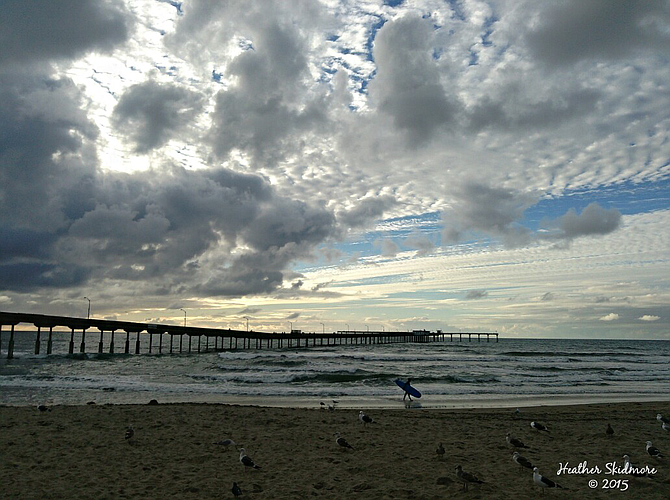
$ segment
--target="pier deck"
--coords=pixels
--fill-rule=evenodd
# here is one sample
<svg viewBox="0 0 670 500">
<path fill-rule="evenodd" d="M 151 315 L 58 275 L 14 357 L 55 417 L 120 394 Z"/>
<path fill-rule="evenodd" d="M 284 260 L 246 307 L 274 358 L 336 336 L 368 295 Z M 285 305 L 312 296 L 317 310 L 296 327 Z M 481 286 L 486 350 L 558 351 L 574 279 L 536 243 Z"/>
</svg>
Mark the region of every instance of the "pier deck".
<svg viewBox="0 0 670 500">
<path fill-rule="evenodd" d="M 42 334 L 46 334 L 46 354 L 52 354 L 53 328 L 70 328 L 69 354 L 91 352 L 103 353 L 103 348 L 106 344 L 109 353 L 116 352 L 130 354 L 176 352 L 175 337 L 179 340 L 178 352 L 201 352 L 215 350 L 233 349 L 292 348 L 341 345 L 440 342 L 457 339 L 462 342 L 465 337 L 471 342 L 474 337 L 480 342 L 484 337 L 488 343 L 492 337 L 498 342 L 498 333 L 486 332 L 450 332 L 419 330 L 408 332 L 362 331 L 340 331 L 329 333 L 310 333 L 296 330 L 286 333 L 274 333 L 240 330 L 206 328 L 97 319 L 22 313 L 0 312 L 0 355 L 3 349 L 2 340 L 4 327 L 9 326 L 9 340 L 6 350 L 8 359 L 13 358 L 15 327 L 19 324 L 31 324 L 36 327 L 35 354 L 40 354 L 43 339 Z M 113 342 L 117 332 L 126 333 L 125 342 L 117 348 Z M 95 350 L 86 351 L 87 331 L 89 334 L 89 346 L 93 344 Z M 169 347 L 162 342 L 165 335 L 169 336 Z M 154 343 L 154 336 L 159 336 L 158 351 Z M 105 333 L 111 336 L 111 341 L 104 342 Z M 188 345 L 184 346 L 184 337 L 188 339 Z M 94 328 L 98 332 L 88 332 Z"/>
</svg>

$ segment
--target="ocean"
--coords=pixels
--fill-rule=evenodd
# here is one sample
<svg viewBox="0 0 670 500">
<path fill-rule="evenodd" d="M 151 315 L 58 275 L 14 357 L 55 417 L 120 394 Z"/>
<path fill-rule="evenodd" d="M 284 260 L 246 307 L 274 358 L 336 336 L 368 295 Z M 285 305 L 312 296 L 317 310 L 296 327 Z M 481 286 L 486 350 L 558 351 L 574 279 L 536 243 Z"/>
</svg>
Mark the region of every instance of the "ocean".
<svg viewBox="0 0 670 500">
<path fill-rule="evenodd" d="M 113 403 L 182 402 L 232 403 L 277 406 L 318 407 L 336 400 L 340 407 L 403 407 L 402 394 L 393 379 L 410 377 L 413 385 L 424 394 L 412 406 L 424 408 L 513 407 L 536 405 L 655 400 L 667 400 L 670 393 L 670 341 L 579 340 L 569 339 L 502 339 L 498 342 L 457 341 L 420 344 L 362 345 L 251 350 L 229 350 L 196 354 L 66 354 L 70 332 L 55 334 L 53 355 L 34 355 L 35 332 L 16 332 L 15 359 L 7 360 L 8 331 L 4 327 L 0 358 L 0 405 Z M 124 345 L 125 335 L 117 334 L 115 342 L 117 349 Z M 89 349 L 97 349 L 97 335 L 91 335 Z"/>
</svg>

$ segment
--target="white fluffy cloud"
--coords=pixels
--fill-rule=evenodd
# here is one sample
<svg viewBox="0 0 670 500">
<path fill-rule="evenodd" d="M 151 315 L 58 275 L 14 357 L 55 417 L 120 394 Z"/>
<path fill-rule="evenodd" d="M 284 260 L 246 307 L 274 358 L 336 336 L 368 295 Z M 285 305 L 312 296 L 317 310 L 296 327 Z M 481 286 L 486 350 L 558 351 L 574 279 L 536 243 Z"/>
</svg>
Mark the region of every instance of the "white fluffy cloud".
<svg viewBox="0 0 670 500">
<path fill-rule="evenodd" d="M 606 315 L 599 318 L 600 321 L 614 321 L 619 319 L 619 314 L 615 313 L 610 313 Z"/>
</svg>

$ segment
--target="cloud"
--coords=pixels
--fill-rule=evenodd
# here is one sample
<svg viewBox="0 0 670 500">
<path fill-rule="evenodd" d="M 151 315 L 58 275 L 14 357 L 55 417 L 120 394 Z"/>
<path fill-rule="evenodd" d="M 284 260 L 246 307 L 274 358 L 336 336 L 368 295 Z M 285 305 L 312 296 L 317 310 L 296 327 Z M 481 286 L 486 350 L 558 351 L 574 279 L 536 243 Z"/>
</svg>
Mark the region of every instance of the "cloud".
<svg viewBox="0 0 670 500">
<path fill-rule="evenodd" d="M 88 51 L 109 51 L 116 45 L 126 40 L 133 23 L 122 2 L 116 0 L 104 2 L 96 0 L 68 0 L 57 2 L 45 1 L 37 3 L 18 0 L 6 0 L 3 4 L 0 19 L 0 43 L 2 47 L 0 54 L 0 66 L 7 63 L 26 64 L 62 59 L 69 59 Z"/>
<path fill-rule="evenodd" d="M 295 312 L 290 314 L 286 317 L 287 320 L 296 319 L 302 314 L 299 312 Z"/>
<path fill-rule="evenodd" d="M 484 290 L 471 290 L 466 293 L 465 299 L 470 300 L 475 300 L 485 298 L 488 296 L 488 291 Z"/>
<path fill-rule="evenodd" d="M 396 205 L 396 201 L 394 197 L 386 195 L 375 197 L 368 197 L 361 200 L 352 208 L 338 212 L 337 216 L 339 221 L 347 228 L 354 228 L 363 227 L 371 223 L 381 219 L 385 211 Z"/>
<path fill-rule="evenodd" d="M 225 88 L 217 93 L 208 136 L 213 152 L 218 158 L 225 159 L 232 153 L 242 152 L 252 160 L 266 165 L 281 161 L 289 152 L 300 151 L 304 146 L 303 141 L 325 125 L 328 120 L 324 89 L 313 89 L 307 84 L 311 78 L 307 56 L 309 52 L 308 25 L 302 16 L 317 15 L 318 6 L 305 1 L 299 9 L 282 2 L 207 2 L 199 1 L 189 7 L 168 44 L 180 51 L 188 51 L 190 58 L 199 63 L 204 56 L 214 65 L 225 61 Z M 232 58 L 222 49 L 235 41 L 240 49 Z M 188 49 L 196 47 L 193 53 Z"/>
<path fill-rule="evenodd" d="M 298 290 L 302 287 L 304 283 L 302 280 L 295 281 L 297 282 L 292 283 L 291 288 L 293 290 Z"/>
<path fill-rule="evenodd" d="M 82 110 L 80 91 L 68 79 L 43 79 L 23 76 L 9 77 L 0 74 L 2 99 L 0 103 L 0 208 L 3 214 L 1 233 L 12 238 L 11 244 L 3 242 L 1 289 L 10 290 L 34 290 L 72 287 L 95 281 L 152 283 L 156 294 L 159 289 L 203 295 L 236 296 L 270 292 L 282 285 L 284 270 L 295 260 L 310 255 L 314 247 L 336 233 L 335 216 L 320 207 L 282 197 L 261 177 L 233 172 L 224 168 L 206 168 L 195 171 L 169 166 L 134 173 L 102 172 L 91 144 L 97 133 Z"/>
<path fill-rule="evenodd" d="M 374 56 L 377 72 L 370 86 L 370 94 L 379 110 L 391 117 L 396 128 L 407 134 L 408 143 L 416 147 L 430 139 L 437 130 L 446 126 L 452 122 L 458 107 L 455 99 L 450 100 L 441 84 L 440 75 L 435 60 L 431 58 L 432 42 L 431 44 L 432 21 L 410 15 L 387 23 L 377 33 L 374 44 Z"/>
<path fill-rule="evenodd" d="M 393 240 L 389 239 L 383 239 L 380 244 L 381 248 L 382 255 L 385 257 L 394 257 L 400 250 L 397 244 Z"/>
<path fill-rule="evenodd" d="M 516 222 L 522 217 L 525 210 L 537 201 L 537 196 L 505 188 L 494 188 L 479 183 L 469 182 L 456 192 L 450 202 L 451 207 L 443 212 L 442 219 L 445 228 L 444 235 L 447 242 L 455 243 L 464 238 L 468 232 L 483 232 L 500 238 L 507 247 L 522 246 L 530 242 L 531 236 L 529 230 Z"/>
<path fill-rule="evenodd" d="M 413 234 L 404 240 L 403 244 L 409 248 L 417 250 L 416 257 L 421 257 L 427 255 L 434 250 L 435 244 L 431 240 L 426 237 L 419 234 Z"/>
<path fill-rule="evenodd" d="M 256 314 L 262 310 L 263 309 L 259 308 L 248 307 L 243 309 L 236 314 L 241 315 L 251 315 Z"/>
<path fill-rule="evenodd" d="M 311 290 L 314 292 L 316 292 L 326 287 L 332 283 L 332 280 L 331 280 L 327 282 L 317 283 L 317 284 L 313 286 Z"/>
<path fill-rule="evenodd" d="M 651 322 L 656 321 L 660 319 L 660 317 L 655 315 L 644 315 L 640 317 L 639 316 L 638 320 L 649 322 Z"/>
<path fill-rule="evenodd" d="M 601 97 L 601 92 L 593 89 L 582 88 L 571 90 L 564 90 L 547 97 L 543 97 L 539 100 L 535 97 L 525 94 L 518 85 L 513 85 L 497 93 L 495 100 L 487 95 L 467 110 L 468 127 L 471 131 L 478 132 L 487 128 L 498 128 L 508 132 L 512 130 L 536 130 L 540 128 L 551 127 L 592 112 Z"/>
<path fill-rule="evenodd" d="M 619 314 L 615 313 L 610 313 L 606 315 L 599 318 L 600 321 L 614 321 L 619 319 Z"/>
<path fill-rule="evenodd" d="M 542 301 L 551 301 L 555 299 L 555 294 L 551 292 L 547 292 L 543 294 L 540 299 Z"/>
<path fill-rule="evenodd" d="M 579 237 L 590 236 L 600 236 L 608 234 L 618 229 L 621 225 L 621 214 L 616 208 L 605 209 L 596 202 L 590 204 L 579 214 L 572 208 L 564 215 L 558 219 L 545 224 L 551 229 L 549 233 L 540 236 L 545 239 L 562 240 L 568 243 L 574 239 Z"/>
<path fill-rule="evenodd" d="M 117 128 L 125 133 L 134 143 L 136 152 L 143 153 L 161 146 L 191 121 L 202 106 L 201 98 L 193 92 L 175 85 L 158 83 L 153 81 L 143 83 L 132 86 L 122 95 L 113 111 L 113 120 Z"/>
<path fill-rule="evenodd" d="M 529 48 L 535 57 L 548 64 L 555 65 L 566 65 L 585 59 L 596 59 L 600 60 L 617 59 L 628 56 L 640 49 L 652 49 L 667 54 L 670 46 L 670 36 L 663 28 L 663 19 L 667 24 L 668 16 L 667 2 L 660 0 L 624 2 L 610 2 L 606 0 L 571 0 L 554 4 L 540 13 L 539 25 L 530 30 L 526 37 Z"/>
</svg>

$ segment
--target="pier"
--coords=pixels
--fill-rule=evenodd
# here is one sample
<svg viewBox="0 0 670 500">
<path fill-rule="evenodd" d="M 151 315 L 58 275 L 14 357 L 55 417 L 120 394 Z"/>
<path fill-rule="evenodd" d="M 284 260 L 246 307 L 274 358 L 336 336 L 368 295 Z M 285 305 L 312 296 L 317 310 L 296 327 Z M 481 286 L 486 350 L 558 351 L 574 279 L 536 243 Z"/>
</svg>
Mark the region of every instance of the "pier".
<svg viewBox="0 0 670 500">
<path fill-rule="evenodd" d="M 0 312 L 0 356 L 4 348 L 8 359 L 13 359 L 16 326 L 20 324 L 33 324 L 37 329 L 34 347 L 34 354 L 52 354 L 54 327 L 66 328 L 70 330 L 68 353 L 102 353 L 106 350 L 110 353 L 139 354 L 148 353 L 185 353 L 228 350 L 232 349 L 297 348 L 343 345 L 358 345 L 400 343 L 421 343 L 472 340 L 498 341 L 498 333 L 484 332 L 450 332 L 419 330 L 408 332 L 362 331 L 350 330 L 327 333 L 315 333 L 292 330 L 287 333 L 269 333 L 243 330 L 219 329 L 86 318 L 22 313 Z M 115 345 L 115 337 L 119 334 L 126 334 L 121 345 Z M 7 348 L 3 347 L 3 336 L 9 334 Z M 155 343 L 154 338 L 158 338 L 158 347 Z"/>
</svg>

